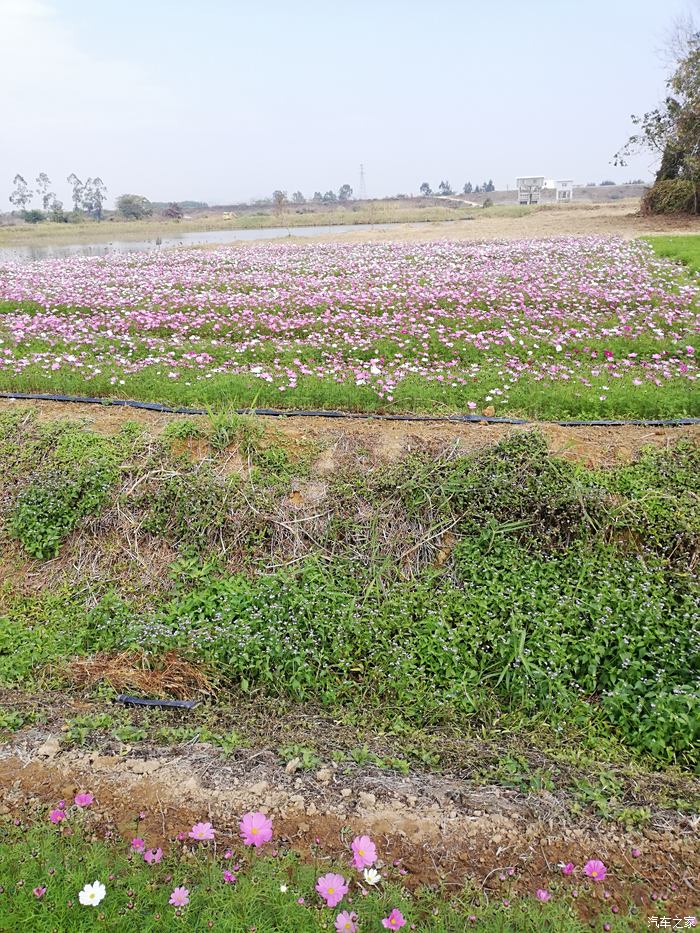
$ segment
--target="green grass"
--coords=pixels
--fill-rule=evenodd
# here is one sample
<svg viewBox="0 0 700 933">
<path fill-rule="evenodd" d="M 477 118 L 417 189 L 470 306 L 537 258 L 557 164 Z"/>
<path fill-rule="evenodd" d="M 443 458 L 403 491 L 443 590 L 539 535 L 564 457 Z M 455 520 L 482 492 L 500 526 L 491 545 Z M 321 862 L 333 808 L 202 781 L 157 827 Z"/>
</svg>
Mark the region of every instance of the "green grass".
<svg viewBox="0 0 700 933">
<path fill-rule="evenodd" d="M 128 859 L 128 841 L 99 839 L 88 826 L 75 825 L 71 836 L 54 829 L 42 813 L 43 822 L 26 821 L 20 826 L 0 823 L 0 864 L 2 868 L 0 895 L 0 930 L 70 933 L 98 929 L 139 933 L 158 930 L 219 930 L 228 933 L 311 933 L 334 930 L 334 919 L 342 909 L 356 910 L 362 931 L 382 930 L 381 919 L 398 907 L 408 922 L 405 928 L 430 933 L 461 933 L 472 925 L 468 918 L 476 915 L 479 930 L 489 933 L 582 933 L 591 927 L 578 919 L 572 908 L 573 902 L 559 880 L 553 880 L 555 898 L 545 905 L 530 897 L 511 896 L 510 907 L 503 907 L 498 898 L 490 904 L 473 889 L 433 892 L 423 889 L 410 893 L 395 868 L 382 870 L 389 880 L 363 898 L 355 884 L 342 903 L 333 909 L 324 906 L 313 889 L 317 876 L 336 869 L 350 881 L 357 873 L 346 865 L 330 863 L 320 849 L 315 864 L 301 864 L 295 855 L 282 852 L 276 857 L 238 852 L 232 861 L 210 853 L 205 845 L 187 859 L 171 853 L 159 865 L 147 866 L 139 856 Z M 614 930 L 624 933 L 648 928 L 642 919 L 613 913 L 584 892 L 579 903 L 589 900 L 600 924 L 614 919 Z M 105 898 L 98 907 L 80 906 L 77 892 L 96 879 L 108 889 Z M 178 911 L 167 903 L 174 887 L 186 886 L 191 903 Z M 233 885 L 223 882 L 222 870 L 237 859 L 242 866 Z M 33 892 L 36 887 L 47 887 L 40 899 Z"/>
<path fill-rule="evenodd" d="M 676 260 L 682 263 L 692 272 L 700 273 L 700 235 L 661 236 L 649 236 L 644 238 L 650 243 L 657 255 L 666 258 Z"/>
</svg>

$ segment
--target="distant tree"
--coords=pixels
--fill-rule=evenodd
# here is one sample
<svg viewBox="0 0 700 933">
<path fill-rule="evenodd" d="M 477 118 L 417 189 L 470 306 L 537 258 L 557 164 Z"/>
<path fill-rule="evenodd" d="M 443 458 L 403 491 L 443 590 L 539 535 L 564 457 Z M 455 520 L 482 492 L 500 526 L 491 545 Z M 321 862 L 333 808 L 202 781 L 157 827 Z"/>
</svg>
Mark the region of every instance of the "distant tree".
<svg viewBox="0 0 700 933">
<path fill-rule="evenodd" d="M 94 178 L 88 178 L 83 188 L 81 205 L 86 212 L 91 216 L 95 217 L 99 222 L 102 218 L 104 201 L 106 197 L 107 191 L 106 187 L 99 176 Z"/>
<path fill-rule="evenodd" d="M 610 180 L 602 180 L 600 183 L 601 186 L 612 186 L 616 184 L 614 181 Z"/>
<path fill-rule="evenodd" d="M 323 202 L 328 203 L 334 203 L 337 201 L 337 197 L 334 191 L 328 190 L 322 197 Z"/>
<path fill-rule="evenodd" d="M 482 185 L 482 190 L 485 192 L 491 192 L 495 190 L 495 186 L 492 179 Z"/>
<path fill-rule="evenodd" d="M 450 185 L 449 181 L 440 181 L 438 188 L 440 195 L 445 196 L 453 195 L 454 192 Z"/>
<path fill-rule="evenodd" d="M 464 185 L 463 191 L 464 195 L 472 193 L 473 188 L 472 183 L 469 181 Z"/>
<path fill-rule="evenodd" d="M 426 181 L 421 184 L 419 189 L 422 195 L 426 197 L 430 196 L 433 193 L 429 183 Z"/>
<path fill-rule="evenodd" d="M 293 193 L 292 198 L 293 203 L 298 204 L 302 204 L 306 203 L 306 199 L 301 191 L 297 191 Z"/>
<path fill-rule="evenodd" d="M 176 202 L 170 202 L 163 211 L 163 216 L 169 219 L 181 220 L 183 216 L 183 211 L 180 205 Z"/>
<path fill-rule="evenodd" d="M 72 197 L 75 212 L 78 212 L 82 203 L 84 190 L 84 183 L 79 179 L 75 173 L 71 173 L 66 179 L 73 188 Z"/>
<path fill-rule="evenodd" d="M 281 212 L 288 199 L 287 196 L 287 192 L 282 190 L 275 190 L 272 195 L 272 202 L 275 209 L 278 213 Z"/>
<path fill-rule="evenodd" d="M 351 199 L 353 194 L 353 190 L 351 186 L 346 183 L 341 186 L 338 193 L 338 200 L 345 202 Z"/>
<path fill-rule="evenodd" d="M 68 216 L 63 209 L 63 202 L 58 199 L 55 194 L 51 194 L 51 198 L 46 208 L 49 212 L 49 216 L 52 222 L 60 223 L 64 223 L 68 221 Z"/>
<path fill-rule="evenodd" d="M 322 202 L 323 200 L 323 196 L 321 192 L 319 191 L 315 191 L 313 197 L 312 201 L 317 202 Z"/>
<path fill-rule="evenodd" d="M 25 211 L 32 199 L 32 192 L 23 176 L 16 174 L 13 180 L 14 189 L 9 196 L 9 200 L 13 207 L 21 211 Z"/>
<path fill-rule="evenodd" d="M 45 220 L 45 214 L 41 210 L 33 209 L 28 210 L 24 210 L 22 215 L 24 220 L 28 223 L 35 224 L 41 222 Z"/>
<path fill-rule="evenodd" d="M 597 183 L 593 181 L 586 183 L 586 187 L 596 187 L 597 185 Z"/>
<path fill-rule="evenodd" d="M 52 198 L 55 197 L 54 193 L 49 191 L 51 184 L 49 177 L 46 173 L 42 172 L 36 177 L 37 193 L 41 199 L 44 210 L 48 210 L 49 204 Z"/>
<path fill-rule="evenodd" d="M 481 191 L 481 189 L 479 185 L 477 184 L 474 189 L 474 193 L 480 193 Z"/>
<path fill-rule="evenodd" d="M 116 202 L 117 209 L 125 218 L 139 220 L 152 215 L 152 207 L 148 199 L 142 196 L 133 194 L 124 194 L 119 197 Z"/>
</svg>

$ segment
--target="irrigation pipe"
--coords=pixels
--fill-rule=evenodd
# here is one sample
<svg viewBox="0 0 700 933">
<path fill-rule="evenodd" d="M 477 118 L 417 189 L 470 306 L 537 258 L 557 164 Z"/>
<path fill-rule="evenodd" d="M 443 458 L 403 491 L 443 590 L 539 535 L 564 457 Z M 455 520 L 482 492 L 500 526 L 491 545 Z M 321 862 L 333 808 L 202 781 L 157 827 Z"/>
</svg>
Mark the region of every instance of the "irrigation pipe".
<svg viewBox="0 0 700 933">
<path fill-rule="evenodd" d="M 263 408 L 235 409 L 235 414 L 288 418 L 302 418 L 306 417 L 415 422 L 504 424 L 519 425 L 545 423 L 566 427 L 665 426 L 673 427 L 700 424 L 700 418 L 645 419 L 571 420 L 540 422 L 527 419 L 460 414 L 447 416 L 430 415 L 361 413 L 320 410 L 283 410 Z M 0 392 L 0 399 L 43 401 L 100 405 L 106 407 L 125 407 L 162 413 L 189 415 L 209 415 L 210 411 L 203 409 L 167 406 L 160 403 L 132 400 L 45 394 L 17 393 Z"/>
</svg>

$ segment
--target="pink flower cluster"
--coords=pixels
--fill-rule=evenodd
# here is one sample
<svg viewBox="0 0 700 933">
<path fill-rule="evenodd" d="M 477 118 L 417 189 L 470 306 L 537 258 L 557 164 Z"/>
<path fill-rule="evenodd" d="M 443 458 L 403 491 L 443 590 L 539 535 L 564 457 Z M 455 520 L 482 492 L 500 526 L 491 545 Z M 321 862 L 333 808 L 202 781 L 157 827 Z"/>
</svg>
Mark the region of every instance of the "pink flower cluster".
<svg viewBox="0 0 700 933">
<path fill-rule="evenodd" d="M 128 394 L 130 378 L 143 374 L 191 386 L 221 376 L 244 376 L 254 388 L 260 381 L 283 393 L 302 388 L 302 381 L 323 380 L 368 391 L 391 402 L 398 385 L 417 379 L 441 387 L 458 388 L 467 398 L 473 382 L 488 379 L 486 399 L 504 406 L 519 383 L 568 384 L 587 397 L 604 399 L 616 379 L 632 386 L 659 387 L 678 380 L 690 390 L 697 379 L 698 285 L 680 280 L 672 264 L 654 257 L 648 244 L 598 236 L 515 242 L 469 242 L 273 245 L 54 259 L 36 263 L 10 263 L 0 268 L 0 300 L 12 306 L 0 318 L 0 376 L 6 385 L 19 375 L 35 386 L 60 388 L 62 378 L 79 376 L 88 392 Z"/>
</svg>

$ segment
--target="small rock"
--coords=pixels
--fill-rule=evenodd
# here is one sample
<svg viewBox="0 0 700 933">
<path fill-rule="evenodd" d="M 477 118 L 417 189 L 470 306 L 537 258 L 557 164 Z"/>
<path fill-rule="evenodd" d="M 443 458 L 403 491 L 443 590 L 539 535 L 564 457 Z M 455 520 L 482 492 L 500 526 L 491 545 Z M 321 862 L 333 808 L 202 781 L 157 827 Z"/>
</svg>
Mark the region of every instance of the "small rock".
<svg viewBox="0 0 700 933">
<path fill-rule="evenodd" d="M 42 757 L 50 758 L 51 759 L 56 757 L 60 751 L 60 743 L 58 739 L 52 736 L 47 739 L 37 750 L 37 754 Z"/>
<path fill-rule="evenodd" d="M 495 408 L 492 404 L 483 409 L 483 414 L 486 418 L 495 416 Z"/>
<path fill-rule="evenodd" d="M 149 774 L 159 769 L 160 767 L 160 762 L 154 759 L 136 759 L 129 762 L 127 767 L 132 773 L 139 774 Z"/>
<path fill-rule="evenodd" d="M 269 783 L 266 781 L 261 781 L 250 787 L 250 793 L 257 796 L 261 796 L 269 789 Z"/>
<path fill-rule="evenodd" d="M 346 798 L 351 796 L 352 792 L 353 791 L 349 788 L 343 788 L 340 793 L 342 797 Z"/>
<path fill-rule="evenodd" d="M 288 762 L 285 767 L 286 773 L 291 774 L 295 773 L 299 768 L 301 764 L 301 760 L 299 757 L 295 757 Z"/>
<path fill-rule="evenodd" d="M 376 798 L 374 794 L 366 792 L 359 792 L 359 805 L 362 807 L 373 807 L 376 803 Z"/>
<path fill-rule="evenodd" d="M 318 771 L 315 776 L 318 782 L 324 784 L 328 784 L 332 778 L 332 774 L 331 770 L 327 768 L 323 768 Z"/>
</svg>

